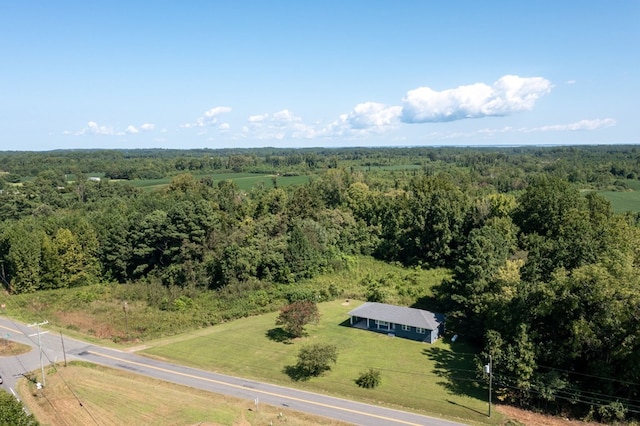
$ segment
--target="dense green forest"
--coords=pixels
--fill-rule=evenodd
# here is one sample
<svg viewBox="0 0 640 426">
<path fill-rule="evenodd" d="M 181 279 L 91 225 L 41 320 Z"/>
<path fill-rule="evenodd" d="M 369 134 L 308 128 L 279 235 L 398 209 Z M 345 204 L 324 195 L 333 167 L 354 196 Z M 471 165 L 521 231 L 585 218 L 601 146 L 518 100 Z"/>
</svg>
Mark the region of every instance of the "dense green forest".
<svg viewBox="0 0 640 426">
<path fill-rule="evenodd" d="M 415 299 L 412 304 L 447 314 L 447 331 L 477 345 L 480 363 L 491 355 L 495 365 L 495 382 L 499 398 L 519 405 L 607 420 L 640 416 L 640 230 L 634 189 L 639 189 L 640 151 L 636 146 L 587 146 L 583 147 L 263 149 L 0 152 L 0 281 L 8 293 L 16 294 L 110 282 L 181 289 L 181 298 L 157 300 L 158 305 L 173 306 L 190 303 L 188 295 L 230 292 L 248 298 L 275 286 L 295 289 L 300 280 L 348 268 L 355 257 L 365 255 L 415 268 L 447 268 L 452 274 L 435 289 L 433 297 Z M 270 176 L 242 189 L 233 174 Z M 615 209 L 603 193 L 627 194 L 629 202 Z M 378 282 L 367 295 L 370 300 L 383 301 L 386 282 Z M 165 182 L 150 189 L 140 184 L 144 179 Z M 322 297 L 340 297 L 339 291 L 331 291 Z M 299 177 L 295 184 L 285 184 L 288 177 Z"/>
</svg>

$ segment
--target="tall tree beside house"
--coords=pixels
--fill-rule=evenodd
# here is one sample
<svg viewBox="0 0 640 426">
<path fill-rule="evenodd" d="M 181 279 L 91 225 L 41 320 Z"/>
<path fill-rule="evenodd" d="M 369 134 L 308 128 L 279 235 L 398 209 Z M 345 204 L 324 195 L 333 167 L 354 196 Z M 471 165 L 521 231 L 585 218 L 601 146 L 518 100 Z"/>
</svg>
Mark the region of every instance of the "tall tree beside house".
<svg viewBox="0 0 640 426">
<path fill-rule="evenodd" d="M 131 277 L 132 265 L 132 248 L 133 242 L 131 238 L 129 217 L 127 215 L 127 208 L 124 202 L 113 202 L 106 209 L 94 213 L 90 216 L 96 232 L 96 238 L 99 243 L 96 249 L 96 256 L 99 260 L 105 278 L 115 280 L 119 282 L 124 282 Z"/>
<path fill-rule="evenodd" d="M 467 195 L 447 175 L 427 176 L 422 175 L 411 179 L 408 190 L 409 194 L 405 226 L 405 260 L 409 263 L 421 262 L 433 266 L 445 266 L 450 264 L 454 253 L 460 245 L 464 236 L 466 223 L 470 210 L 470 203 Z"/>
<path fill-rule="evenodd" d="M 132 277 L 137 278 L 147 274 L 156 268 L 168 265 L 168 250 L 170 246 L 169 232 L 170 228 L 166 210 L 157 209 L 132 222 L 131 239 L 133 248 L 132 253 L 132 264 L 133 268 Z"/>
<path fill-rule="evenodd" d="M 323 250 L 324 248 L 324 228 L 318 223 L 310 218 L 303 220 L 296 220 L 292 226 L 288 236 L 288 247 L 286 257 L 291 273 L 297 278 L 308 278 L 317 274 L 321 269 L 325 262 Z"/>
<path fill-rule="evenodd" d="M 406 259 L 406 251 L 408 250 L 407 239 L 407 234 L 405 226 L 407 222 L 408 211 L 407 204 L 407 193 L 400 191 L 395 191 L 386 195 L 378 194 L 372 203 L 373 210 L 370 214 L 369 225 L 380 230 L 380 242 L 377 246 L 374 252 L 375 256 L 381 259 L 389 261 L 401 261 Z"/>
<path fill-rule="evenodd" d="M 65 287 L 61 283 L 63 279 L 62 263 L 61 260 L 58 256 L 57 250 L 51 237 L 46 234 L 42 235 L 41 250 L 41 259 L 40 263 L 41 269 L 41 283 L 40 288 L 45 289 L 51 289 Z"/>
<path fill-rule="evenodd" d="M 53 254 L 57 259 L 61 268 L 60 282 L 59 287 L 72 287 L 87 284 L 95 280 L 96 266 L 96 259 L 89 253 L 84 250 L 75 234 L 68 229 L 60 227 L 52 238 Z"/>
<path fill-rule="evenodd" d="M 481 228 L 473 228 L 459 254 L 452 278 L 443 282 L 438 288 L 437 294 L 443 309 L 448 313 L 448 325 L 471 340 L 481 341 L 485 331 L 492 323 L 502 321 L 502 315 L 510 315 L 504 308 L 516 294 L 520 275 L 516 272 L 515 282 L 505 277 L 509 268 L 515 268 L 513 256 L 517 250 L 516 229 L 510 218 L 501 218 L 495 217 L 488 220 Z"/>
</svg>

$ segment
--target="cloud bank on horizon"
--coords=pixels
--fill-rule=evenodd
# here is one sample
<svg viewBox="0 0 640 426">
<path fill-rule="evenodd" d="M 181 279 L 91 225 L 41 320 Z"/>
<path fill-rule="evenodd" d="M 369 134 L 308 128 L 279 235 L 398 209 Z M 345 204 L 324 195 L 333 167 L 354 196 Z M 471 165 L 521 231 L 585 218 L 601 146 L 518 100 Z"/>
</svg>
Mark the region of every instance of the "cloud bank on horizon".
<svg viewBox="0 0 640 426">
<path fill-rule="evenodd" d="M 524 78 L 513 75 L 507 75 L 502 77 L 491 86 L 483 83 L 478 83 L 437 92 L 428 87 L 422 87 L 409 91 L 404 99 L 401 114 L 402 121 L 406 123 L 421 123 L 451 121 L 469 118 L 476 118 L 492 116 L 503 116 L 518 112 L 531 110 L 539 98 L 551 91 L 552 86 L 549 81 L 541 77 Z"/>
<path fill-rule="evenodd" d="M 228 106 L 214 106 L 195 119 L 181 124 L 177 130 L 200 129 L 198 135 L 207 135 L 210 129 L 217 130 L 219 135 L 229 136 L 233 139 L 282 140 L 286 139 L 305 140 L 324 138 L 340 138 L 355 139 L 388 133 L 403 125 L 420 125 L 492 117 L 502 117 L 533 110 L 538 100 L 551 92 L 554 86 L 550 81 L 542 77 L 522 77 L 515 75 L 504 75 L 492 84 L 476 83 L 438 91 L 426 86 L 409 90 L 398 105 L 391 105 L 370 101 L 357 104 L 350 112 L 341 114 L 332 123 L 305 123 L 302 118 L 287 109 L 271 113 L 250 114 L 240 126 L 223 119 L 234 110 Z M 616 120 L 608 118 L 583 119 L 573 123 L 553 124 L 529 128 L 504 127 L 500 129 L 484 128 L 471 133 L 439 134 L 438 138 L 445 139 L 452 137 L 469 137 L 475 135 L 490 135 L 509 132 L 518 133 L 560 131 L 591 131 L 616 125 Z M 121 136 L 153 131 L 156 124 L 146 123 L 137 126 L 129 125 L 123 130 L 118 130 L 111 126 L 98 125 L 96 121 L 91 121 L 79 131 L 64 131 L 65 135 L 86 135 Z"/>
</svg>

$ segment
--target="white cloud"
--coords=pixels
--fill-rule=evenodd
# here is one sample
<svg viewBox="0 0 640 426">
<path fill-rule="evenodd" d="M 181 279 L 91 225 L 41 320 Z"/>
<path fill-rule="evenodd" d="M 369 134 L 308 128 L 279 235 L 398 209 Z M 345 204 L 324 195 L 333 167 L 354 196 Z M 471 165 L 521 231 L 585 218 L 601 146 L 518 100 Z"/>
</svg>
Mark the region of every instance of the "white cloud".
<svg viewBox="0 0 640 426">
<path fill-rule="evenodd" d="M 307 125 L 302 122 L 302 118 L 297 116 L 287 109 L 271 113 L 267 113 L 249 116 L 247 120 L 249 124 L 242 127 L 242 133 L 238 137 L 260 139 L 264 140 L 273 139 L 281 140 L 287 138 L 298 138 L 306 139 L 313 138 L 317 133 L 314 127 Z"/>
<path fill-rule="evenodd" d="M 86 127 L 79 131 L 74 133 L 77 135 L 84 135 L 88 134 L 97 135 L 115 135 L 117 134 L 112 127 L 98 125 L 96 121 L 89 121 Z"/>
<path fill-rule="evenodd" d="M 609 118 L 604 119 L 582 120 L 567 124 L 551 125 L 536 127 L 518 127 L 506 126 L 498 128 L 484 128 L 462 132 L 453 131 L 447 132 L 433 132 L 422 135 L 425 140 L 456 140 L 465 139 L 478 140 L 479 137 L 484 141 L 489 140 L 496 136 L 514 134 L 528 134 L 538 132 L 549 132 L 554 131 L 558 132 L 575 131 L 592 131 L 616 125 L 616 120 Z"/>
<path fill-rule="evenodd" d="M 607 118 L 603 119 L 582 120 L 573 123 L 558 125 L 550 125 L 532 129 L 532 130 L 543 131 L 589 131 L 596 130 L 602 128 L 611 127 L 616 125 L 616 120 L 611 118 Z"/>
<path fill-rule="evenodd" d="M 251 123 L 257 123 L 262 122 L 268 119 L 269 115 L 270 114 L 262 114 L 258 115 L 253 115 L 248 118 L 248 121 Z"/>
<path fill-rule="evenodd" d="M 221 123 L 218 127 L 219 130 L 222 131 L 226 131 L 230 129 L 230 124 L 225 122 L 226 123 Z"/>
<path fill-rule="evenodd" d="M 549 81 L 541 77 L 523 78 L 518 76 L 506 75 L 497 80 L 492 86 L 482 83 L 463 86 L 438 92 L 428 87 L 422 87 L 409 91 L 403 99 L 401 106 L 390 106 L 375 102 L 366 102 L 356 105 L 352 111 L 342 115 L 332 123 L 317 132 L 317 136 L 336 137 L 364 137 L 382 133 L 398 126 L 402 123 L 421 123 L 450 121 L 491 116 L 502 116 L 521 111 L 531 110 L 539 98 L 550 91 L 552 86 Z"/>
<path fill-rule="evenodd" d="M 529 128 L 523 127 L 515 128 L 510 126 L 506 126 L 501 128 L 486 128 L 480 129 L 475 132 L 470 132 L 465 135 L 469 137 L 479 134 L 487 136 L 492 136 L 497 134 L 516 133 L 530 133 L 539 132 L 562 131 L 592 131 L 604 128 L 611 127 L 616 125 L 616 120 L 611 118 L 605 118 L 603 119 L 582 120 L 575 122 L 566 124 L 550 125 Z"/>
<path fill-rule="evenodd" d="M 444 122 L 470 118 L 476 118 L 490 116 L 504 116 L 512 113 L 531 110 L 538 99 L 543 95 L 550 92 L 552 85 L 548 80 L 540 77 L 525 78 L 512 75 L 507 75 L 502 77 L 491 86 L 481 83 L 463 86 L 438 92 L 428 87 L 422 87 L 409 91 L 403 99 L 401 120 L 406 123 Z"/>
<path fill-rule="evenodd" d="M 491 128 L 484 128 L 477 131 L 477 133 L 486 135 L 490 135 L 506 133 L 511 133 L 520 131 L 520 132 L 524 130 L 525 129 L 514 129 L 513 127 L 509 126 L 504 126 L 506 127 L 498 128 L 499 129 Z"/>
<path fill-rule="evenodd" d="M 205 112 L 202 116 L 195 120 L 195 122 L 183 124 L 184 125 L 179 126 L 183 128 L 203 127 L 211 126 L 217 124 L 219 115 L 231 112 L 233 108 L 223 106 L 219 106 L 211 109 Z"/>
<path fill-rule="evenodd" d="M 299 122 L 301 121 L 301 118 L 296 116 L 288 110 L 286 109 L 277 112 L 272 115 L 272 122 L 277 125 L 284 126 L 290 123 Z"/>
<path fill-rule="evenodd" d="M 96 121 L 89 121 L 85 127 L 77 131 L 71 131 L 67 130 L 63 131 L 63 135 L 92 135 L 115 136 L 122 136 L 132 134 L 137 134 L 141 131 L 149 131 L 154 129 L 155 125 L 147 123 L 143 124 L 139 127 L 133 125 L 129 125 L 123 130 L 116 129 L 112 126 L 99 125 Z"/>
<path fill-rule="evenodd" d="M 351 113 L 342 115 L 340 119 L 349 124 L 352 129 L 368 129 L 372 128 L 381 129 L 397 124 L 401 113 L 401 107 L 397 106 L 393 106 L 389 107 L 381 103 L 369 102 L 357 104 Z"/>
<path fill-rule="evenodd" d="M 400 116 L 402 109 L 400 106 L 388 106 L 382 103 L 370 102 L 367 102 L 356 105 L 352 111 L 346 114 L 342 114 L 339 118 L 324 129 L 320 133 L 325 136 L 333 137 L 338 136 L 364 136 L 381 133 L 398 125 Z"/>
</svg>

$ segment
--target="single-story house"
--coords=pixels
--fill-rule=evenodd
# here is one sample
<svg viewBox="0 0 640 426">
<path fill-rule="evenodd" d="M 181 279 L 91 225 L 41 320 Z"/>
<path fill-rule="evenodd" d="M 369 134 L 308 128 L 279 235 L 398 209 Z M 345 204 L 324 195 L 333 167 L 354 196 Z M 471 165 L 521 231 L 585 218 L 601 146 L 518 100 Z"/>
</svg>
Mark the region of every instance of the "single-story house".
<svg viewBox="0 0 640 426">
<path fill-rule="evenodd" d="M 414 308 L 404 307 L 374 302 L 367 302 L 349 312 L 351 326 L 414 340 L 432 343 L 444 332 L 444 315 Z"/>
</svg>

